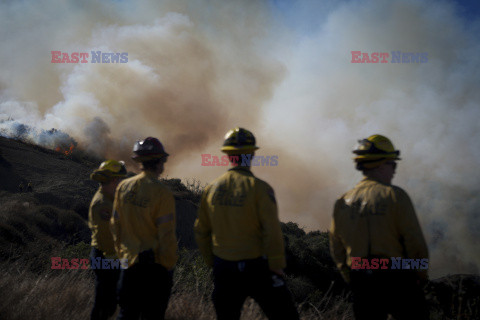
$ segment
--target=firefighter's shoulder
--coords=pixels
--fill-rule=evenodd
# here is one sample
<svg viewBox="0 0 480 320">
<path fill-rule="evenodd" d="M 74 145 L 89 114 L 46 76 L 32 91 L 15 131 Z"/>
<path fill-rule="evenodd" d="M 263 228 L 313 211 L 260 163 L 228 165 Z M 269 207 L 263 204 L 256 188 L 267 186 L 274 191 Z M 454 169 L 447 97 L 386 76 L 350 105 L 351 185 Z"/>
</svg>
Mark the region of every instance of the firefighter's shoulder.
<svg viewBox="0 0 480 320">
<path fill-rule="evenodd" d="M 397 201 L 411 201 L 411 200 L 407 192 L 403 189 L 402 188 L 395 185 L 391 185 L 391 189 L 392 197 Z"/>
<path fill-rule="evenodd" d="M 97 191 L 93 197 L 91 203 L 90 207 L 95 208 L 101 206 L 102 206 L 105 201 L 105 197 L 104 196 L 100 191 L 101 190 L 97 190 Z"/>
<path fill-rule="evenodd" d="M 139 179 L 139 175 L 137 173 L 137 175 L 124 179 L 118 183 L 117 190 L 124 189 L 133 182 Z"/>
<path fill-rule="evenodd" d="M 151 191 L 161 194 L 165 196 L 172 197 L 173 199 L 173 194 L 172 190 L 162 181 L 157 179 L 155 180 L 153 180 L 151 186 Z"/>
<path fill-rule="evenodd" d="M 230 173 L 228 170 L 227 172 L 218 177 L 206 186 L 203 192 L 203 194 L 206 194 L 211 191 L 214 192 L 219 188 L 225 188 L 229 181 L 230 181 L 229 177 Z"/>
<path fill-rule="evenodd" d="M 258 192 L 265 193 L 266 193 L 271 200 L 275 203 L 276 203 L 275 193 L 273 188 L 265 181 L 259 178 L 255 177 L 254 176 L 255 182 L 255 186 Z"/>
</svg>

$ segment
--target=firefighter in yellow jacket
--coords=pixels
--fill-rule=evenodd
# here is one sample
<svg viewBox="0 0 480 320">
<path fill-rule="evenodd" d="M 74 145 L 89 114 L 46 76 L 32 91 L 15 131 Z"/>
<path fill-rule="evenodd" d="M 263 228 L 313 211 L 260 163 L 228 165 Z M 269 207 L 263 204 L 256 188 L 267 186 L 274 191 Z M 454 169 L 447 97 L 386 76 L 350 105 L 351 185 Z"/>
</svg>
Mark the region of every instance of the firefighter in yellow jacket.
<svg viewBox="0 0 480 320">
<path fill-rule="evenodd" d="M 412 203 L 406 192 L 400 188 L 391 184 L 396 167 L 399 153 L 388 138 L 378 134 L 359 141 L 358 147 L 354 150 L 356 167 L 365 176 L 362 181 L 336 201 L 329 235 L 332 256 L 346 282 L 350 284 L 353 294 L 355 319 L 387 319 L 389 313 L 397 319 L 428 319 L 428 312 L 422 288 L 427 281 L 428 249 Z"/>
<path fill-rule="evenodd" d="M 173 269 L 177 260 L 177 244 L 175 232 L 175 201 L 171 192 L 158 178 L 163 171 L 168 156 L 159 140 L 148 136 L 145 140 L 136 142 L 133 149 L 133 159 L 141 164 L 142 173 L 123 181 L 117 188 L 114 205 L 114 214 L 111 221 L 117 255 L 121 258 L 128 260 L 128 268 L 121 271 L 119 286 L 119 304 L 121 309 L 118 319 L 163 319 L 171 292 Z"/>
<path fill-rule="evenodd" d="M 218 319 L 239 319 L 242 306 L 248 295 L 254 298 L 261 307 L 269 319 L 298 319 L 298 315 L 284 280 L 283 269 L 286 267 L 283 238 L 278 217 L 277 207 L 273 189 L 265 182 L 255 177 L 250 170 L 250 162 L 256 149 L 254 136 L 251 132 L 242 128 L 235 128 L 227 133 L 222 151 L 228 154 L 233 167 L 227 172 L 212 182 L 204 191 L 194 228 L 196 238 L 200 251 L 208 265 L 213 267 L 214 283 L 214 291 L 212 296 Z"/>
<path fill-rule="evenodd" d="M 91 319 L 107 319 L 114 314 L 117 305 L 116 290 L 120 271 L 117 269 L 107 269 L 95 268 L 92 266 L 101 266 L 102 262 L 93 263 L 93 260 L 104 259 L 111 259 L 116 257 L 113 239 L 110 229 L 110 221 L 112 213 L 115 190 L 120 181 L 126 176 L 127 172 L 124 163 L 114 160 L 106 160 L 90 175 L 91 179 L 100 183 L 100 187 L 94 196 L 89 209 L 89 226 L 91 230 L 92 236 L 91 244 L 92 248 L 90 256 L 92 268 L 95 274 L 95 297 L 94 306 L 91 313 Z"/>
</svg>

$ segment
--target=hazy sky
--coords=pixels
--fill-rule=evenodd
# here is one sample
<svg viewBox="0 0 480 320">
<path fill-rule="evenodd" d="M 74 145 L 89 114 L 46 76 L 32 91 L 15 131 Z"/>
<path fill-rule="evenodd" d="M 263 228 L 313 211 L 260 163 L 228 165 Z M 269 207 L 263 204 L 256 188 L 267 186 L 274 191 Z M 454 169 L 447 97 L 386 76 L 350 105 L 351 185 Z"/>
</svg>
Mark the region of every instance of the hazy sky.
<svg viewBox="0 0 480 320">
<path fill-rule="evenodd" d="M 411 1 L 407 0 L 327 1 L 83 1 L 4 1 L 0 5 L 0 121 L 0 130 L 8 135 L 21 123 L 36 127 L 31 139 L 37 140 L 42 129 L 56 128 L 68 133 L 84 148 L 105 156 L 127 160 L 130 170 L 135 168 L 129 157 L 134 141 L 150 136 L 160 137 L 170 155 L 166 175 L 186 179 L 197 178 L 206 184 L 227 169 L 201 166 L 201 153 L 209 153 L 219 156 L 224 134 L 237 125 L 253 131 L 261 148 L 257 155 L 279 156 L 278 166 L 253 168 L 254 173 L 269 182 L 276 190 L 281 219 L 295 221 L 308 230 L 327 230 L 335 200 L 362 178 L 354 169 L 351 151 L 357 140 L 378 132 L 388 136 L 402 153 L 394 183 L 406 189 L 413 199 L 431 251 L 433 274 L 479 272 L 479 202 L 480 128 L 480 58 L 480 25 L 478 1 Z M 69 64 L 52 63 L 51 51 L 90 53 L 88 62 Z M 128 63 L 92 63 L 91 51 L 128 54 Z M 388 53 L 387 63 L 352 63 L 352 50 L 367 53 Z M 399 51 L 428 57 L 423 63 L 392 63 L 392 54 Z"/>
</svg>

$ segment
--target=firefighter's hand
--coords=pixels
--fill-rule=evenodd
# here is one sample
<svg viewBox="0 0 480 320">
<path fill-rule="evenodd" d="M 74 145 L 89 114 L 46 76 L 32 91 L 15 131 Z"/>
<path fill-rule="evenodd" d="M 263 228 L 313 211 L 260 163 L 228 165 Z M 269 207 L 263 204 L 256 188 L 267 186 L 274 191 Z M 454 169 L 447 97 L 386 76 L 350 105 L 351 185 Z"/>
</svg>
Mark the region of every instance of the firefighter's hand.
<svg viewBox="0 0 480 320">
<path fill-rule="evenodd" d="M 270 271 L 274 273 L 283 278 L 285 277 L 285 273 L 284 273 L 283 269 L 274 269 L 270 268 Z"/>
</svg>

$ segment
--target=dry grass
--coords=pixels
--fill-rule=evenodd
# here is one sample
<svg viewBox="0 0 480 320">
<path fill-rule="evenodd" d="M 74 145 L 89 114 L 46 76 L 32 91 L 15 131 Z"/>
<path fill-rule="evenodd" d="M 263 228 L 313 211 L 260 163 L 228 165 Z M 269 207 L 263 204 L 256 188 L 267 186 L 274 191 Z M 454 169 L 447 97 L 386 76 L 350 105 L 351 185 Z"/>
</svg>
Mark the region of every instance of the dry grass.
<svg viewBox="0 0 480 320">
<path fill-rule="evenodd" d="M 0 310 L 1 320 L 40 319 L 88 319 L 93 302 L 94 287 L 93 282 L 93 273 L 89 270 L 51 270 L 49 259 L 32 260 L 13 259 L 0 263 Z M 175 273 L 174 284 L 166 318 L 178 320 L 215 320 L 215 311 L 210 297 L 213 290 L 210 270 L 202 263 L 195 252 L 183 250 Z M 335 294 L 330 290 L 324 293 L 318 292 L 297 304 L 302 320 L 325 319 L 349 320 L 353 319 L 351 306 L 348 301 L 348 296 Z M 479 297 L 471 294 L 464 295 L 465 284 L 470 278 L 452 283 L 445 281 L 440 283 L 446 289 L 452 285 L 455 292 L 449 291 L 451 309 L 444 303 L 439 304 L 432 299 L 431 319 L 478 319 L 478 307 Z M 242 320 L 256 320 L 265 319 L 258 305 L 249 298 L 243 306 Z M 82 243 L 56 250 L 63 256 L 75 255 L 82 258 L 88 251 L 88 245 Z M 42 257 L 48 255 L 46 251 L 36 255 Z M 458 283 L 459 287 L 454 287 Z"/>
<path fill-rule="evenodd" d="M 93 279 L 90 272 L 84 272 L 87 270 L 54 270 L 38 275 L 27 270 L 28 269 L 18 263 L 7 265 L 3 264 L 0 268 L 2 275 L 0 282 L 0 313 L 3 319 L 19 320 L 30 319 L 88 319 L 93 300 Z"/>
<path fill-rule="evenodd" d="M 93 280 L 93 273 L 89 270 L 49 270 L 50 265 L 37 266 L 38 261 L 27 262 L 18 260 L 5 262 L 0 265 L 0 314 L 2 319 L 10 320 L 31 319 L 69 319 L 73 320 L 88 319 L 93 302 L 94 289 Z M 167 312 L 166 319 L 179 320 L 184 319 L 209 320 L 215 319 L 215 312 L 210 297 L 213 288 L 210 276 L 210 271 L 203 265 L 198 264 L 199 260 L 198 256 L 190 252 L 184 251 L 176 271 L 172 294 Z M 302 319 L 352 319 L 348 305 L 345 300 L 337 300 L 332 296 L 326 296 L 315 306 L 310 303 L 300 304 Z M 242 313 L 242 320 L 253 319 L 265 319 L 259 307 L 252 299 L 248 299 L 244 305 Z M 84 249 L 82 245 L 73 247 L 67 247 L 61 251 L 65 253 Z M 321 309 L 327 306 L 331 309 Z M 48 263 L 43 259 L 42 264 Z"/>
</svg>

